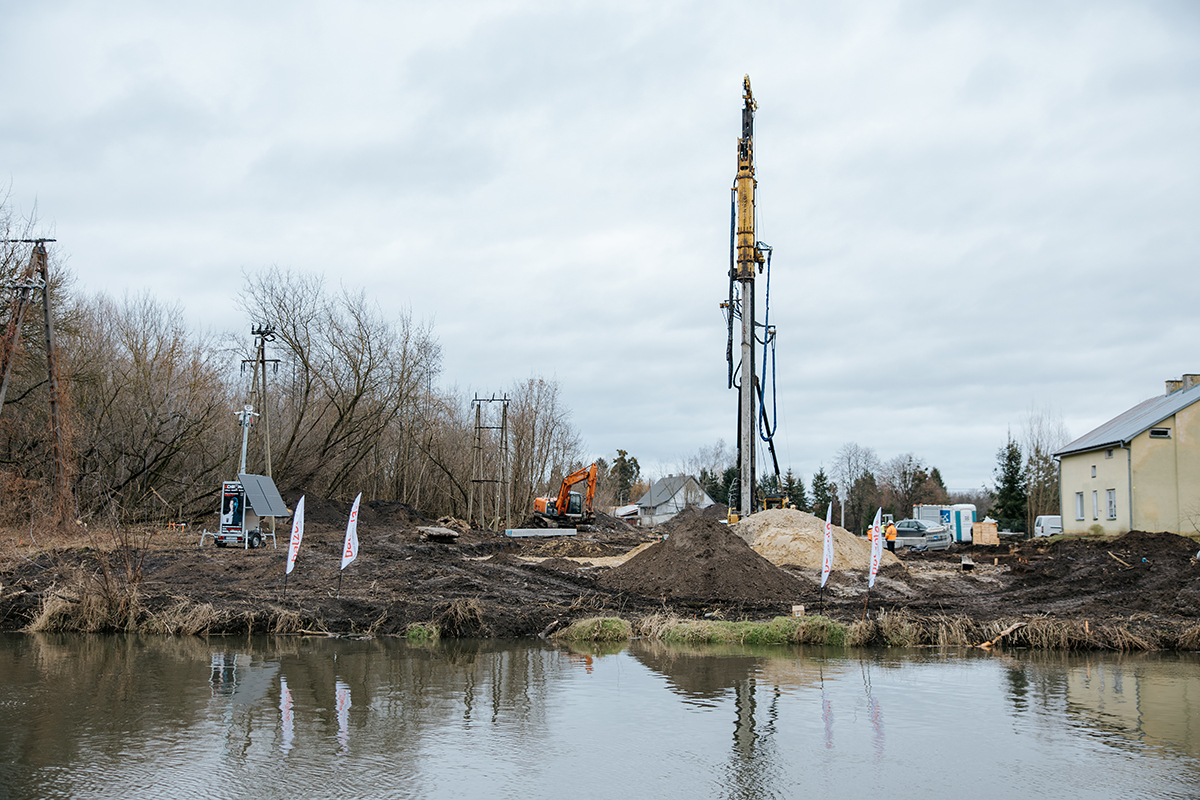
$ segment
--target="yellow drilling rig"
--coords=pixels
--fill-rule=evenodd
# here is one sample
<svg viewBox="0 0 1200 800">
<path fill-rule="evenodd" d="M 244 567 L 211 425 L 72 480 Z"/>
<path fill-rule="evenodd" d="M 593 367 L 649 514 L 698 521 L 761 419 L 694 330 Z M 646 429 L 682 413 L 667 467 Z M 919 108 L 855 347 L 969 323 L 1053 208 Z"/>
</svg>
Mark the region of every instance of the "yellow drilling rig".
<svg viewBox="0 0 1200 800">
<path fill-rule="evenodd" d="M 787 503 L 782 496 L 757 498 L 756 447 L 760 439 L 767 444 L 778 484 L 779 469 L 774 447 L 774 409 L 768 415 L 763 383 L 767 376 L 768 352 L 770 356 L 770 396 L 774 405 L 774 363 L 775 329 L 769 323 L 771 247 L 756 239 L 756 186 L 754 144 L 754 117 L 757 107 L 747 74 L 743 83 L 742 131 L 737 146 L 738 169 L 732 190 L 729 289 L 728 300 L 721 304 L 726 313 L 728 334 L 727 341 L 728 387 L 739 389 L 738 414 L 738 474 L 739 496 L 736 510 L 731 507 L 729 521 L 734 522 L 758 509 L 786 507 Z M 756 321 L 755 277 L 765 272 L 766 282 L 762 323 Z M 740 321 L 740 361 L 734 359 L 734 339 L 735 321 Z M 756 369 L 756 349 L 762 344 L 763 358 L 761 374 Z"/>
</svg>

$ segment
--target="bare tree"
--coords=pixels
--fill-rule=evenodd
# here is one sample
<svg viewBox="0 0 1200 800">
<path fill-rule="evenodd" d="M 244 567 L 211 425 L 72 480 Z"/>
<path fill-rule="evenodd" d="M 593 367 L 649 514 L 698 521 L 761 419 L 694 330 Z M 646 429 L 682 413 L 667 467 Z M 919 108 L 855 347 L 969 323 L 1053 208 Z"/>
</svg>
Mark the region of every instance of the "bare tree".
<svg viewBox="0 0 1200 800">
<path fill-rule="evenodd" d="M 880 468 L 880 462 L 874 450 L 849 441 L 840 448 L 832 464 L 830 475 L 839 488 L 839 498 L 842 506 L 841 523 L 844 527 L 846 521 L 845 516 L 852 489 L 866 473 L 877 474 Z"/>
<path fill-rule="evenodd" d="M 1061 514 L 1058 462 L 1052 454 L 1068 443 L 1070 438 L 1061 413 L 1050 406 L 1040 406 L 1031 404 L 1022 423 L 1021 436 L 1021 446 L 1026 456 L 1025 470 L 1027 497 L 1026 530 L 1032 531 L 1036 516 Z"/>
<path fill-rule="evenodd" d="M 513 387 L 509 415 L 514 514 L 520 517 L 531 513 L 533 497 L 556 489 L 571 465 L 580 458 L 581 444 L 578 433 L 570 422 L 570 410 L 561 402 L 558 382 L 537 378 L 531 378 Z"/>
<path fill-rule="evenodd" d="M 247 310 L 257 322 L 273 325 L 283 352 L 286 374 L 277 415 L 280 446 L 272 448 L 273 472 L 281 488 L 304 488 L 334 497 L 351 497 L 363 483 L 372 482 L 370 467 L 385 461 L 376 450 L 405 410 L 412 410 L 427 383 L 440 369 L 440 348 L 426 327 L 415 322 L 407 311 L 388 321 L 362 291 L 327 294 L 320 279 L 274 268 L 247 276 L 248 289 L 243 299 Z"/>
<path fill-rule="evenodd" d="M 931 471 L 921 458 L 910 452 L 896 456 L 885 464 L 880 472 L 885 491 L 886 503 L 891 506 L 893 513 L 903 516 L 909 516 L 914 505 L 943 501 L 944 490 L 932 477 Z"/>
<path fill-rule="evenodd" d="M 208 505 L 226 471 L 235 466 L 236 430 L 224 356 L 209 339 L 193 336 L 179 322 L 183 316 L 179 307 L 165 306 L 146 293 L 117 302 L 103 295 L 81 302 L 78 325 L 66 339 L 77 420 L 75 439 L 80 468 L 77 491 L 84 514 L 102 513 L 124 520 L 189 517 Z"/>
</svg>

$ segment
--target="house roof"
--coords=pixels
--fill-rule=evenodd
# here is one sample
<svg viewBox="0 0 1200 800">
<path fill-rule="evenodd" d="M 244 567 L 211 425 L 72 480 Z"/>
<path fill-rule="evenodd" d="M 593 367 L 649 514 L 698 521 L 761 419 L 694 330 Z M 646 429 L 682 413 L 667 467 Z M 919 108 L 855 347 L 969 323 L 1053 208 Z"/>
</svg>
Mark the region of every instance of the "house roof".
<svg viewBox="0 0 1200 800">
<path fill-rule="evenodd" d="M 1055 457 L 1093 450 L 1126 442 L 1194 403 L 1200 400 L 1200 383 L 1191 388 L 1152 398 L 1144 401 L 1056 451 Z"/>
<path fill-rule="evenodd" d="M 637 506 L 650 507 L 655 507 L 670 500 L 692 477 L 687 475 L 670 475 L 654 482 L 649 489 L 637 502 Z"/>
</svg>

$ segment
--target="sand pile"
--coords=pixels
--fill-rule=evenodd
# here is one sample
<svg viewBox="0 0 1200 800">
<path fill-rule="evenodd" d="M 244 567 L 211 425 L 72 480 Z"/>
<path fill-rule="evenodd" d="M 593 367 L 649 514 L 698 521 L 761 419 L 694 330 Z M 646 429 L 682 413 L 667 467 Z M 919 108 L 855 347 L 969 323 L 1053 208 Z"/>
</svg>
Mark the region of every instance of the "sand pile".
<svg viewBox="0 0 1200 800">
<path fill-rule="evenodd" d="M 672 530 L 668 539 L 654 544 L 600 577 L 599 583 L 607 588 L 632 592 L 651 597 L 727 600 L 746 599 L 792 601 L 808 589 L 801 581 L 758 555 L 743 541 L 715 520 L 697 516 Z"/>
<path fill-rule="evenodd" d="M 819 570 L 822 566 L 824 521 L 810 514 L 793 509 L 774 509 L 754 514 L 731 527 L 732 531 L 752 547 L 754 551 L 776 565 L 790 564 Z M 866 539 L 857 537 L 837 525 L 833 527 L 834 543 L 833 569 L 837 571 L 869 569 L 870 545 Z M 900 563 L 897 557 L 885 549 L 880 567 Z"/>
</svg>

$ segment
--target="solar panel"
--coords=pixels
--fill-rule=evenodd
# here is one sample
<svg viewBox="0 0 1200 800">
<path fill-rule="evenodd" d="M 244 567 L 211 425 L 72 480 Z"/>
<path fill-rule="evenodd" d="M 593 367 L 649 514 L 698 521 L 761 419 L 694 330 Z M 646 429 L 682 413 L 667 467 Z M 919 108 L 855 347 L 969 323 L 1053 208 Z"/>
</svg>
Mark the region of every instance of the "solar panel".
<svg viewBox="0 0 1200 800">
<path fill-rule="evenodd" d="M 239 478 L 245 491 L 247 502 L 259 517 L 282 517 L 290 514 L 275 485 L 270 477 L 260 475 L 244 474 L 239 474 Z"/>
</svg>

